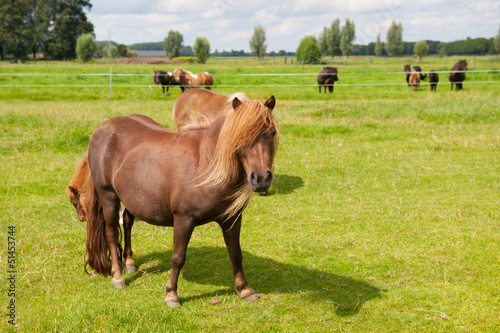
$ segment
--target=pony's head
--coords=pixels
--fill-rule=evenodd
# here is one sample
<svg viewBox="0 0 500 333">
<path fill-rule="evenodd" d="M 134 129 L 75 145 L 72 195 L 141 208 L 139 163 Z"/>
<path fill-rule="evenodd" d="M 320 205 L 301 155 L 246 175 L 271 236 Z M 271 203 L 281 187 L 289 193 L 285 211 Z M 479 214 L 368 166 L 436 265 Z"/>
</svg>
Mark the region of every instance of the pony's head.
<svg viewBox="0 0 500 333">
<path fill-rule="evenodd" d="M 86 221 L 86 217 L 93 194 L 93 184 L 91 178 L 90 169 L 88 163 L 88 157 L 85 155 L 80 161 L 77 166 L 74 174 L 69 184 L 64 191 L 68 194 L 71 203 L 74 207 L 77 213 L 77 216 L 80 221 Z"/>
<path fill-rule="evenodd" d="M 469 69 L 467 67 L 468 65 L 466 60 L 461 60 L 456 64 L 459 66 L 457 66 L 459 70 L 466 71 Z"/>
<path fill-rule="evenodd" d="M 184 73 L 184 70 L 180 67 L 178 67 L 174 69 L 173 74 L 174 80 L 179 83 L 181 82 L 181 77 Z"/>
<path fill-rule="evenodd" d="M 242 182 L 234 195 L 236 200 L 225 214 L 230 216 L 235 214 L 248 203 L 252 192 L 264 192 L 270 187 L 273 176 L 273 163 L 278 144 L 279 127 L 272 113 L 276 101 L 273 95 L 263 103 L 250 99 L 242 101 L 235 97 L 229 107 L 224 111 L 224 121 L 219 134 L 214 157 L 208 171 L 210 176 L 201 184 L 210 184 L 214 186 L 219 184 L 232 183 L 242 178 L 241 169 L 245 171 L 246 181 Z"/>
</svg>

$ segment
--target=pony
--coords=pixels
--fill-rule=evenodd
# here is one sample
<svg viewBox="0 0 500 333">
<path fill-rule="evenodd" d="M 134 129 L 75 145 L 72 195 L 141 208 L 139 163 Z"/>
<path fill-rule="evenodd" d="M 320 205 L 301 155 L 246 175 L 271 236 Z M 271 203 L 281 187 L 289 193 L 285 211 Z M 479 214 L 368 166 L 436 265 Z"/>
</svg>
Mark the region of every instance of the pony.
<svg viewBox="0 0 500 333">
<path fill-rule="evenodd" d="M 421 75 L 419 72 L 412 68 L 412 70 L 409 77 L 409 84 L 411 85 L 412 91 L 417 91 L 418 87 L 420 83 L 420 79 Z"/>
<path fill-rule="evenodd" d="M 180 95 L 175 102 L 173 109 L 173 116 L 176 127 L 178 131 L 184 131 L 194 126 L 194 127 L 206 121 L 212 121 L 231 105 L 232 101 L 236 97 L 241 101 L 251 100 L 243 92 L 239 92 L 229 95 L 219 93 L 208 90 L 193 88 Z"/>
<path fill-rule="evenodd" d="M 439 81 L 439 75 L 435 70 L 431 69 L 428 74 L 431 91 L 437 91 L 437 85 Z"/>
<path fill-rule="evenodd" d="M 407 65 L 404 65 L 405 78 L 407 82 L 408 86 L 412 86 L 409 81 L 409 80 L 412 70 L 414 70 L 420 74 L 419 80 L 423 80 L 425 79 L 427 75 L 425 74 L 421 74 L 421 70 L 420 66 L 415 66 L 411 67 L 408 63 Z"/>
<path fill-rule="evenodd" d="M 161 84 L 162 86 L 163 93 L 165 93 L 165 87 L 168 95 L 169 93 L 169 87 L 171 86 L 178 85 L 180 84 L 176 81 L 171 73 L 164 71 L 158 70 L 154 72 L 154 84 L 157 85 Z M 180 86 L 181 91 L 184 92 L 184 87 Z"/>
<path fill-rule="evenodd" d="M 212 74 L 205 72 L 194 74 L 191 72 L 183 69 L 179 67 L 174 69 L 173 74 L 175 81 L 182 86 L 187 89 L 197 87 L 205 86 L 206 89 L 211 90 L 211 86 L 214 84 L 214 80 Z"/>
<path fill-rule="evenodd" d="M 332 93 L 334 89 L 334 81 L 338 81 L 337 68 L 335 67 L 324 67 L 320 72 L 317 79 L 319 87 L 319 91 L 321 94 L 321 88 L 324 87 L 324 91 L 326 94 L 326 90 L 328 86 L 328 88 L 330 93 Z"/>
<path fill-rule="evenodd" d="M 449 74 L 449 80 L 451 83 L 451 90 L 453 90 L 453 86 L 455 83 L 456 87 L 456 91 L 461 90 L 463 89 L 462 85 L 464 80 L 465 80 L 465 73 L 468 69 L 467 68 L 468 64 L 467 64 L 466 60 L 461 60 L 455 64 L 452 68 L 450 73 Z"/>
<path fill-rule="evenodd" d="M 87 230 L 85 264 L 99 274 L 112 277 L 112 285 L 119 289 L 126 287 L 121 270 L 121 261 L 125 257 L 125 270 L 136 269 L 127 228 L 131 228 L 135 217 L 153 225 L 173 227 L 172 269 L 166 285 L 165 304 L 170 307 L 180 307 L 180 302 L 177 291 L 179 273 L 186 261 L 186 250 L 192 233 L 195 227 L 215 220 L 221 228 L 233 268 L 235 290 L 241 298 L 248 301 L 259 299 L 258 294 L 247 284 L 242 265 L 242 253 L 239 241 L 243 210 L 247 205 L 253 192 L 265 191 L 270 187 L 273 175 L 271 170 L 278 144 L 278 125 L 272 113 L 276 99 L 271 95 L 264 104 L 253 100 L 240 101 L 236 96 L 230 106 L 213 121 L 201 124 L 196 128 L 182 133 L 167 129 L 148 117 L 136 114 L 112 118 L 99 125 L 91 136 L 88 149 L 88 164 L 90 169 L 94 193 L 90 210 L 87 214 Z M 124 213 L 125 247 L 123 251 L 119 242 L 118 214 L 121 202 L 126 207 Z"/>
</svg>

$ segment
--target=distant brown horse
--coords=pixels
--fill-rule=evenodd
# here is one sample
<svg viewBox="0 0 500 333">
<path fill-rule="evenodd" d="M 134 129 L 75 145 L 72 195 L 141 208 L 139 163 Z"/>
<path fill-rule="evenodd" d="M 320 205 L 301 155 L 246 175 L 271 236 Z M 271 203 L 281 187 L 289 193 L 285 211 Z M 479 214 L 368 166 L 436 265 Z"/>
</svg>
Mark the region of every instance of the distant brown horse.
<svg viewBox="0 0 500 333">
<path fill-rule="evenodd" d="M 178 131 L 184 131 L 187 124 L 190 127 L 195 126 L 206 121 L 212 121 L 227 109 L 231 104 L 236 96 L 241 101 L 250 100 L 244 93 L 240 92 L 229 95 L 219 93 L 203 89 L 195 88 L 187 91 L 178 97 L 173 108 L 173 115 L 176 127 Z"/>
<path fill-rule="evenodd" d="M 420 78 L 421 76 L 419 72 L 412 68 L 412 70 L 409 77 L 409 84 L 411 85 L 412 91 L 417 91 L 420 83 Z"/>
<path fill-rule="evenodd" d="M 453 90 L 453 84 L 457 85 L 456 86 L 456 91 L 461 90 L 463 89 L 462 85 L 464 80 L 465 80 L 465 73 L 468 69 L 467 68 L 468 64 L 467 64 L 466 60 L 461 60 L 455 64 L 452 68 L 450 73 L 449 74 L 449 80 L 451 83 L 451 90 Z"/>
<path fill-rule="evenodd" d="M 338 79 L 338 75 L 337 68 L 335 67 L 324 67 L 320 72 L 317 79 L 319 87 L 319 91 L 321 94 L 321 88 L 324 87 L 324 91 L 326 94 L 326 90 L 328 86 L 328 88 L 329 92 L 332 93 L 334 89 L 334 83 L 339 80 Z"/>
<path fill-rule="evenodd" d="M 419 78 L 419 82 L 421 80 L 423 80 L 427 77 L 426 76 L 425 74 L 421 74 L 421 70 L 420 66 L 415 66 L 411 67 L 410 65 L 404 65 L 405 78 L 407 82 L 408 86 L 411 86 L 409 80 L 411 73 L 413 70 L 419 73 L 420 74 Z"/>
<path fill-rule="evenodd" d="M 165 93 L 165 89 L 166 87 L 167 96 L 169 92 L 169 87 L 176 85 L 179 85 L 179 83 L 175 81 L 174 77 L 173 77 L 172 73 L 171 73 L 164 71 L 158 70 L 154 72 L 154 84 L 157 85 L 161 84 L 162 86 L 163 93 Z M 184 87 L 180 86 L 180 88 L 182 92 L 184 91 Z"/>
<path fill-rule="evenodd" d="M 179 67 L 174 69 L 173 73 L 175 81 L 186 89 L 200 87 L 204 86 L 206 89 L 210 90 L 214 83 L 214 80 L 212 74 L 205 72 L 194 74 L 191 72 L 183 69 Z"/>
<path fill-rule="evenodd" d="M 431 69 L 428 74 L 431 91 L 437 91 L 437 87 L 439 80 L 439 75 L 435 70 Z"/>
<path fill-rule="evenodd" d="M 268 190 L 272 179 L 272 166 L 278 142 L 278 126 L 271 112 L 275 105 L 275 99 L 272 95 L 264 104 L 252 100 L 242 101 L 235 97 L 231 105 L 214 121 L 196 129 L 180 133 L 167 129 L 145 116 L 131 115 L 113 118 L 100 125 L 91 136 L 88 152 L 88 158 L 94 189 L 92 204 L 87 216 L 86 264 L 100 274 L 112 276 L 113 285 L 117 288 L 125 288 L 125 283 L 120 266 L 122 253 L 118 238 L 119 234 L 118 215 L 121 201 L 125 207 L 124 224 L 132 224 L 135 217 L 153 225 L 174 227 L 174 234 L 171 275 L 167 282 L 165 302 L 170 307 L 180 306 L 177 290 L 178 275 L 186 260 L 186 250 L 194 227 L 213 221 L 220 225 L 232 264 L 236 291 L 242 299 L 251 301 L 260 298 L 246 281 L 242 265 L 242 254 L 239 241 L 242 217 L 242 212 L 248 203 L 252 192 Z M 129 240 L 125 234 L 125 266 L 135 266 Z"/>
</svg>

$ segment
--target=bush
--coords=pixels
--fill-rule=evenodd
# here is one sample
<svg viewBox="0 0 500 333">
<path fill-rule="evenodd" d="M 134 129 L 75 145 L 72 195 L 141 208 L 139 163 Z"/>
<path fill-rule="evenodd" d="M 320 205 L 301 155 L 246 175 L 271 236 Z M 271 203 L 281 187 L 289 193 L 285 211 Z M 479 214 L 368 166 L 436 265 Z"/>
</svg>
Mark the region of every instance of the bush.
<svg viewBox="0 0 500 333">
<path fill-rule="evenodd" d="M 318 63 L 322 56 L 318 43 L 315 37 L 311 36 L 306 36 L 302 38 L 302 39 L 296 53 L 296 57 L 298 62 L 305 61 L 303 62 L 307 64 Z"/>
<path fill-rule="evenodd" d="M 93 59 L 94 53 L 96 49 L 96 46 L 94 42 L 94 37 L 89 32 L 88 34 L 84 34 L 78 37 L 76 47 L 76 53 L 79 59 L 83 62 L 87 62 Z"/>
</svg>

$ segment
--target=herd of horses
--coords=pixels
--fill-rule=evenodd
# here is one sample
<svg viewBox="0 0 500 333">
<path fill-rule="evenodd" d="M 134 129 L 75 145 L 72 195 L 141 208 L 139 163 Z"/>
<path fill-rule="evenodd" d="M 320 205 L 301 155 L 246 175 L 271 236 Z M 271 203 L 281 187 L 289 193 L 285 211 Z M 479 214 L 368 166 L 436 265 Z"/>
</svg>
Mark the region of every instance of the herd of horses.
<svg viewBox="0 0 500 333">
<path fill-rule="evenodd" d="M 334 89 L 334 84 L 338 79 L 338 72 L 336 67 L 324 67 L 318 75 L 317 80 L 319 88 L 319 92 L 321 93 L 323 87 L 325 94 L 328 87 L 329 92 L 332 93 Z M 465 79 L 465 74 L 467 71 L 467 64 L 466 60 L 459 60 L 452 68 L 449 74 L 449 79 L 452 91 L 454 83 L 457 90 L 463 90 L 462 84 Z M 420 81 L 426 79 L 427 75 L 422 73 L 420 66 L 416 66 L 404 65 L 405 78 L 408 85 L 414 91 L 418 90 L 420 83 Z M 439 75 L 435 70 L 431 69 L 428 74 L 428 77 L 431 91 L 436 91 L 439 80 Z"/>
<path fill-rule="evenodd" d="M 273 163 L 279 140 L 279 127 L 272 112 L 277 101 L 271 95 L 264 103 L 251 99 L 244 93 L 225 95 L 210 90 L 214 80 L 208 72 L 195 74 L 177 67 L 172 73 L 155 71 L 154 82 L 167 87 L 178 84 L 182 91 L 172 110 L 177 131 L 166 128 L 145 115 L 133 114 L 109 119 L 96 128 L 90 138 L 87 153 L 82 157 L 66 190 L 79 220 L 86 222 L 85 272 L 88 266 L 100 275 L 112 277 L 112 285 L 119 289 L 126 287 L 122 271 L 133 274 L 137 270 L 131 246 L 131 231 L 136 218 L 154 225 L 173 227 L 172 269 L 166 285 L 165 304 L 170 307 L 180 307 L 177 289 L 179 274 L 186 261 L 186 250 L 195 227 L 214 221 L 220 225 L 233 269 L 234 285 L 239 297 L 250 302 L 260 297 L 248 284 L 243 270 L 240 237 L 242 214 L 253 193 L 267 194 L 273 178 Z M 333 92 L 333 85 L 338 79 L 337 67 L 325 67 L 318 76 L 319 92 L 323 88 Z M 448 77 L 457 90 L 461 89 L 468 63 L 461 60 L 453 68 Z M 407 83 L 413 87 L 426 77 L 418 66 L 405 67 Z M 439 81 L 437 73 L 431 70 L 428 75 L 431 88 Z M 123 218 L 124 248 L 121 243 L 120 212 Z M 206 90 L 197 88 L 205 85 Z"/>
</svg>

